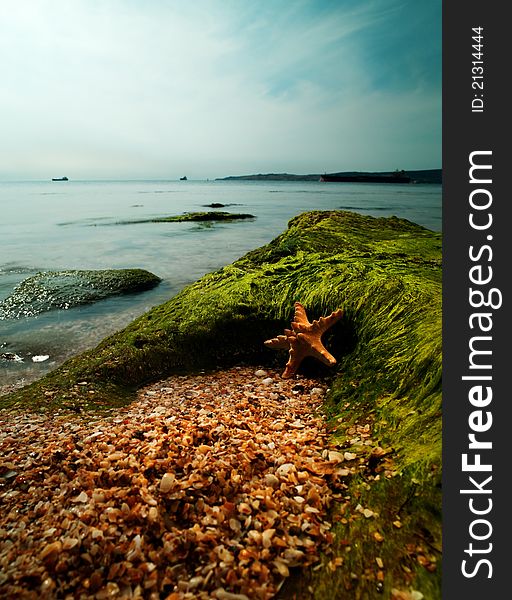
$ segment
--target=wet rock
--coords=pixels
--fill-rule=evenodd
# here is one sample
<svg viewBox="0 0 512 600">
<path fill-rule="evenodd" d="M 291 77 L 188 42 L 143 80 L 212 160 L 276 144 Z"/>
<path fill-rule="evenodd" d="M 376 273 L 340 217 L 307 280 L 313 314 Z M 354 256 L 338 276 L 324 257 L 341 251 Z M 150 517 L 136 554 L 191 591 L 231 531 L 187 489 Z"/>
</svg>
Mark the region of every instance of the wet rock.
<svg viewBox="0 0 512 600">
<path fill-rule="evenodd" d="M 230 221 L 257 218 L 253 215 L 244 213 L 232 213 L 221 211 L 210 211 L 206 212 L 195 212 L 185 213 L 181 215 L 177 215 L 138 220 L 121 221 L 116 224 L 120 225 L 124 225 L 146 223 L 158 223 L 181 222 L 193 222 Z"/>
<path fill-rule="evenodd" d="M 4 352 L 0 354 L 0 358 L 1 360 L 17 362 L 23 362 L 23 358 L 16 354 L 11 352 Z"/>
<path fill-rule="evenodd" d="M 54 309 L 67 309 L 75 306 L 92 303 L 111 296 L 142 291 L 150 289 L 157 285 L 162 279 L 149 272 L 141 269 L 120 269 L 118 270 L 76 270 L 41 272 L 23 281 L 17 285 L 12 294 L 0 303 L 0 319 L 13 319 L 36 315 Z"/>
<path fill-rule="evenodd" d="M 49 359 L 51 357 L 48 355 L 36 355 L 32 357 L 32 361 L 35 362 L 43 362 Z"/>
</svg>

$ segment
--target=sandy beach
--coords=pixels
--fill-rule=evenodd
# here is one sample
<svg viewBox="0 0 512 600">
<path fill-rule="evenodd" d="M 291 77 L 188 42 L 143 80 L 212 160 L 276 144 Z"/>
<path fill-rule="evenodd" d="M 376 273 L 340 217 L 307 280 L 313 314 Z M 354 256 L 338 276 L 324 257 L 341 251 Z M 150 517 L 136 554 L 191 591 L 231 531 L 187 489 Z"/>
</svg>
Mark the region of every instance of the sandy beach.
<svg viewBox="0 0 512 600">
<path fill-rule="evenodd" d="M 174 376 L 140 390 L 136 402 L 107 416 L 57 414 L 15 414 L 4 410 L 0 414 L 0 508 L 0 592 L 3 598 L 169 598 L 214 598 L 232 600 L 274 597 L 293 568 L 316 563 L 332 541 L 327 513 L 335 501 L 343 503 L 344 480 L 353 468 L 355 456 L 330 446 L 321 406 L 326 386 L 302 377 L 284 381 L 276 371 L 238 367 L 230 370 L 190 376 Z"/>
</svg>

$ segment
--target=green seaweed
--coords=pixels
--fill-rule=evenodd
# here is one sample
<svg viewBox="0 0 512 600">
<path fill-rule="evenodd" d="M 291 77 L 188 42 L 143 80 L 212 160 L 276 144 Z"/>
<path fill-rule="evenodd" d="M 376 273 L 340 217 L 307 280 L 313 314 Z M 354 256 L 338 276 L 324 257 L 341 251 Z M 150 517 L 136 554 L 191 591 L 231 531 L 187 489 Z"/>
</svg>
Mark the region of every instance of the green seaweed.
<svg viewBox="0 0 512 600">
<path fill-rule="evenodd" d="M 255 219 L 254 215 L 242 213 L 232 213 L 221 211 L 209 211 L 207 212 L 195 212 L 185 213 L 182 215 L 177 215 L 165 217 L 160 217 L 136 220 L 130 220 L 117 222 L 116 225 L 123 224 L 158 223 L 173 222 L 202 222 L 225 221 L 230 221 L 248 219 Z"/>
<path fill-rule="evenodd" d="M 125 329 L 103 340 L 96 348 L 70 360 L 40 380 L 0 400 L 0 405 L 23 409 L 109 410 L 132 399 L 135 388 L 170 374 L 246 363 L 284 366 L 287 356 L 265 347 L 263 342 L 289 326 L 295 300 L 303 303 L 311 320 L 342 307 L 345 317 L 324 335 L 324 344 L 338 360 L 333 369 L 304 360 L 302 371 L 328 380 L 330 387 L 325 409 L 334 441 L 346 448 L 350 438 L 345 432 L 348 425 L 372 421 L 372 439 L 391 450 L 397 476 L 368 483 L 361 474 L 348 481 L 346 514 L 354 514 L 358 502 L 379 513 L 379 523 L 385 538 L 380 545 L 371 537 L 377 521 L 361 518 L 335 524 L 335 550 L 344 561 L 341 568 L 330 570 L 327 556 L 321 569 L 291 577 L 280 593 L 281 598 L 391 598 L 391 588 L 420 590 L 430 600 L 440 598 L 440 566 L 431 572 L 411 556 L 408 545 L 419 542 L 436 554 L 441 550 L 440 485 L 441 459 L 441 235 L 402 219 L 368 217 L 345 211 L 311 211 L 291 219 L 287 230 L 266 246 L 254 250 L 228 266 L 208 274 L 166 302 L 138 318 Z M 377 557 L 385 564 L 385 578 L 380 591 L 375 576 Z M 391 524 L 398 514 L 404 526 L 399 530 Z"/>
</svg>

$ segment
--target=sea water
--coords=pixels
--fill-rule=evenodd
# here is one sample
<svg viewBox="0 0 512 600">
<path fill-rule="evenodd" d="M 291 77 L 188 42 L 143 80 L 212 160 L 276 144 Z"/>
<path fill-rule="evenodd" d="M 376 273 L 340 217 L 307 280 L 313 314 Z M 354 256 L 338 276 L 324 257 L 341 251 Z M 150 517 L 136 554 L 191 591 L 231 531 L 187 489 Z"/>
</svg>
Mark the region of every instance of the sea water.
<svg viewBox="0 0 512 600">
<path fill-rule="evenodd" d="M 0 183 L 0 301 L 7 297 L 19 282 L 41 271 L 72 269 L 100 269 L 143 268 L 161 277 L 162 281 L 156 288 L 141 293 L 109 298 L 90 305 L 52 311 L 32 317 L 0 320 L 0 353 L 14 353 L 19 360 L 0 360 L 0 392 L 29 382 L 49 371 L 74 354 L 95 346 L 101 339 L 119 329 L 152 307 L 166 301 L 187 285 L 205 274 L 232 262 L 249 251 L 267 243 L 285 230 L 290 219 L 304 211 L 342 209 L 373 216 L 395 216 L 407 219 L 434 231 L 441 231 L 442 186 L 433 184 L 375 184 L 269 181 L 80 181 L 8 182 Z M 255 219 L 228 222 L 122 223 L 199 211 L 216 210 L 206 206 L 213 203 L 223 204 L 222 211 L 253 214 Z M 50 357 L 38 363 L 32 359 L 38 357 Z"/>
</svg>

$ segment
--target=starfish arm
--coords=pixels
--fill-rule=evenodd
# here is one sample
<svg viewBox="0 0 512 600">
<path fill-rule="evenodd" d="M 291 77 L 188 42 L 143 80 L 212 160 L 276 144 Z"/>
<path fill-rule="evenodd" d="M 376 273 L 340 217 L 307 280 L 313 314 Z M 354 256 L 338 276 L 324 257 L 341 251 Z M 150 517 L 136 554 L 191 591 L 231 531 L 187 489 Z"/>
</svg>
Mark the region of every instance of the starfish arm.
<svg viewBox="0 0 512 600">
<path fill-rule="evenodd" d="M 300 364 L 307 354 L 307 346 L 304 341 L 299 339 L 298 337 L 290 338 L 289 361 L 288 359 L 285 370 L 282 375 L 283 378 L 289 378 L 293 376 L 296 372 Z"/>
<path fill-rule="evenodd" d="M 308 329 L 311 325 L 307 317 L 305 309 L 303 305 L 299 302 L 295 302 L 294 307 L 295 305 L 295 310 L 294 319 L 292 322 L 292 327 L 294 331 L 303 331 Z"/>
<path fill-rule="evenodd" d="M 288 349 L 290 346 L 290 338 L 285 335 L 280 335 L 275 338 L 265 341 L 264 343 L 267 347 L 279 349 Z"/>
<path fill-rule="evenodd" d="M 312 324 L 311 330 L 316 332 L 317 331 L 324 332 L 332 326 L 343 317 L 344 313 L 343 309 L 338 309 L 332 312 L 329 316 L 325 317 L 321 317 L 317 320 L 314 320 Z"/>
<path fill-rule="evenodd" d="M 314 336 L 302 333 L 299 333 L 297 337 L 300 345 L 303 349 L 303 356 L 312 356 L 330 367 L 336 364 L 336 360 L 332 354 L 328 352 L 326 348 L 323 345 L 318 335 Z"/>
<path fill-rule="evenodd" d="M 286 365 L 284 372 L 282 374 L 282 378 L 284 379 L 292 378 L 296 371 L 296 367 L 293 366 L 295 365 L 290 364 L 290 360 Z"/>
</svg>

